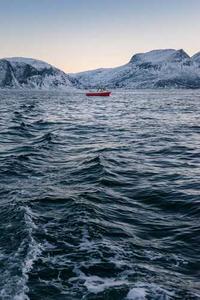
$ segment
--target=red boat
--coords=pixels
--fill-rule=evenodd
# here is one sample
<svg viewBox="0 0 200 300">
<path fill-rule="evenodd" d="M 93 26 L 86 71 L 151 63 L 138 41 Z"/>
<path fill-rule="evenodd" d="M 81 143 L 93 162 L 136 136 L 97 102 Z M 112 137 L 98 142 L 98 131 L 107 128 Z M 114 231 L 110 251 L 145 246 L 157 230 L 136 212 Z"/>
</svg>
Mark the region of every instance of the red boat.
<svg viewBox="0 0 200 300">
<path fill-rule="evenodd" d="M 101 96 L 105 97 L 106 96 L 110 96 L 111 94 L 111 92 L 107 91 L 98 91 L 96 92 L 88 92 L 87 91 L 86 96 Z"/>
</svg>

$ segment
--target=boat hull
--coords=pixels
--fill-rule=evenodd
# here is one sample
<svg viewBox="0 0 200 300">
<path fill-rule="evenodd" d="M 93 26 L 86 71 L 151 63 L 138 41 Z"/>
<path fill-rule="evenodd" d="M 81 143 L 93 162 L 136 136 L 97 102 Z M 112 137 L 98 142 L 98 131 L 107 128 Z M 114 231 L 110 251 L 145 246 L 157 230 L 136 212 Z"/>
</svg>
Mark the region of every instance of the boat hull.
<svg viewBox="0 0 200 300">
<path fill-rule="evenodd" d="M 111 95 L 111 92 L 89 92 L 85 94 L 87 95 L 85 96 L 97 96 L 106 97 Z"/>
</svg>

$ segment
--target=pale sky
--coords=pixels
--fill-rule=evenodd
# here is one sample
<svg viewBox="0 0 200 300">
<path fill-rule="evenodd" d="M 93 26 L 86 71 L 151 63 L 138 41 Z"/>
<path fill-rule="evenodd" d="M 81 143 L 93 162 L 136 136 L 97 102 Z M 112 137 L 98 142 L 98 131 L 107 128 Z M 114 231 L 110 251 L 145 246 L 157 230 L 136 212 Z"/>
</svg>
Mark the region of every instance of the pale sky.
<svg viewBox="0 0 200 300">
<path fill-rule="evenodd" d="M 0 0 L 0 35 L 1 41 L 0 58 L 18 56 L 35 58 L 43 60 L 67 72 L 74 72 L 104 67 L 113 67 L 127 63 L 133 54 L 150 50 L 167 48 L 184 49 L 190 56 L 200 51 L 200 0 Z"/>
</svg>

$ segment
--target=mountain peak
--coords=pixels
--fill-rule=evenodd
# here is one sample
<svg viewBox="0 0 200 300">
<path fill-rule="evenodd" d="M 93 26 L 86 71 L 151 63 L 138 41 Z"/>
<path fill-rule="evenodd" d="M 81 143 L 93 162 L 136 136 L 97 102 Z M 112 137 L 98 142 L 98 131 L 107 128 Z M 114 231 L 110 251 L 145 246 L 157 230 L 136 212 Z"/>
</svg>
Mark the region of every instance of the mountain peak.
<svg viewBox="0 0 200 300">
<path fill-rule="evenodd" d="M 133 56 L 130 61 L 131 63 L 135 63 L 150 62 L 157 63 L 167 59 L 170 56 L 177 51 L 173 49 L 158 49 L 160 50 L 155 50 L 149 51 L 145 53 L 140 53 L 133 55 Z"/>
<path fill-rule="evenodd" d="M 12 57 L 8 58 L 5 58 L 5 60 L 9 61 L 11 64 L 12 65 L 25 64 L 30 65 L 38 70 L 47 69 L 51 68 L 53 67 L 49 64 L 43 61 L 31 58 L 19 57 Z"/>
<path fill-rule="evenodd" d="M 169 61 L 177 62 L 181 62 L 183 60 L 188 59 L 191 57 L 182 49 L 178 49 L 180 50 L 176 50 L 174 53 L 173 52 L 169 58 Z"/>
<path fill-rule="evenodd" d="M 143 63 L 149 63 L 156 64 L 161 63 L 167 61 L 171 62 L 176 61 L 181 61 L 181 60 L 189 58 L 188 54 L 182 49 L 178 50 L 172 49 L 160 49 L 158 50 L 154 50 L 144 53 L 135 54 L 132 58 L 131 57 L 130 63 L 134 63 L 138 64 Z"/>
<path fill-rule="evenodd" d="M 130 63 L 124 65 L 116 68 L 102 69 L 84 72 L 77 74 L 66 74 L 62 71 L 43 61 L 30 58 L 15 57 L 0 59 L 0 88 L 14 88 L 37 89 L 50 89 L 95 88 L 98 86 L 102 86 L 110 88 L 200 88 L 200 51 L 191 57 L 182 49 L 177 50 L 173 49 L 160 49 L 151 51 L 144 53 L 140 53 L 136 54 L 131 58 Z"/>
<path fill-rule="evenodd" d="M 10 58 L 0 59 L 0 87 L 3 88 L 16 88 L 16 87 L 20 88 L 41 89 L 58 89 L 56 88 L 63 89 L 70 88 L 74 85 L 70 80 L 70 76 L 66 74 L 62 71 L 43 61 L 30 58 L 16 57 L 12 57 Z"/>
</svg>

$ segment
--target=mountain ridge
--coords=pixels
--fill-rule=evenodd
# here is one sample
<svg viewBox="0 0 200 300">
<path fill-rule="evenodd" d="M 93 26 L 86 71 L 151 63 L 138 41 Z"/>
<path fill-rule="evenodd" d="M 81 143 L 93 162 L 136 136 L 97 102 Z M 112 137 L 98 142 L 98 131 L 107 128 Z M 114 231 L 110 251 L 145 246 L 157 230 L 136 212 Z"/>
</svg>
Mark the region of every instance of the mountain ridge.
<svg viewBox="0 0 200 300">
<path fill-rule="evenodd" d="M 85 71 L 73 74 L 68 74 L 46 62 L 32 58 L 14 57 L 0 59 L 0 88 L 21 89 L 39 89 L 43 90 L 54 89 L 62 89 L 66 90 L 75 89 L 84 89 L 102 87 L 113 89 L 118 88 L 130 89 L 147 88 L 200 88 L 200 51 L 190 57 L 183 49 L 176 50 L 174 49 L 158 49 L 142 53 L 134 54 L 126 65 L 113 68 L 100 68 L 95 70 Z"/>
<path fill-rule="evenodd" d="M 15 57 L 11 57 L 13 58 L 8 58 L 0 59 L 0 88 L 11 88 L 34 89 L 67 89 L 74 87 L 70 79 L 69 75 L 55 67 L 47 63 L 40 60 L 36 60 L 31 58 Z"/>
<path fill-rule="evenodd" d="M 126 65 L 110 69 L 100 69 L 87 72 L 82 72 L 75 75 L 76 78 L 81 85 L 81 87 L 85 87 L 92 88 L 96 86 L 104 86 L 108 88 L 123 88 L 127 89 L 148 88 L 200 88 L 200 63 L 197 62 L 200 57 L 198 53 L 191 57 L 182 49 L 177 50 L 173 49 L 161 49 L 157 50 L 153 50 L 145 53 L 140 53 L 133 55 L 130 61 Z"/>
</svg>

